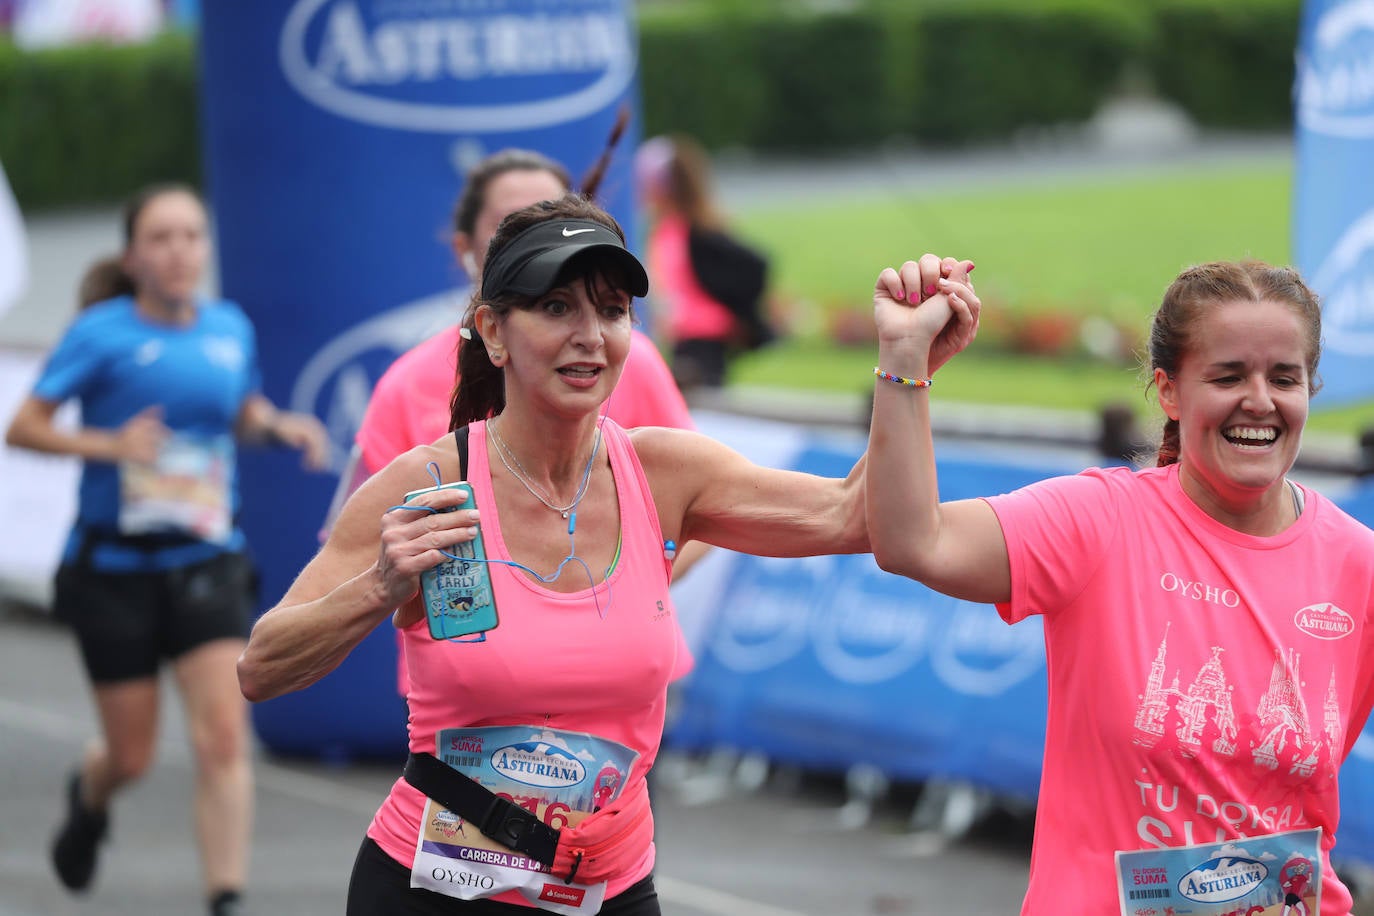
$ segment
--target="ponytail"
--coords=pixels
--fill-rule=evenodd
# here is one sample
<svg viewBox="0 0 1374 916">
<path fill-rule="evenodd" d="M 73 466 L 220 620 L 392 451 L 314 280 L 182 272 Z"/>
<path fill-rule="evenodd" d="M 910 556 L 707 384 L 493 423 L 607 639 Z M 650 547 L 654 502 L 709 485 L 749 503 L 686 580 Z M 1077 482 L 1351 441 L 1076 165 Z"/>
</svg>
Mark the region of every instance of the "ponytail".
<svg viewBox="0 0 1374 916">
<path fill-rule="evenodd" d="M 136 294 L 136 287 L 133 278 L 125 271 L 121 257 L 114 255 L 96 260 L 87 268 L 80 281 L 78 288 L 78 311 L 84 310 L 93 304 L 122 296 L 131 296 Z"/>
<path fill-rule="evenodd" d="M 614 152 L 623 136 L 631 117 L 630 105 L 626 103 L 620 107 L 603 151 L 598 158 L 583 176 L 580 182 L 580 194 L 589 200 L 594 200 L 607 171 Z"/>
<path fill-rule="evenodd" d="M 1179 456 L 1180 442 L 1179 421 L 1170 418 L 1165 420 L 1161 441 L 1157 452 L 1156 467 L 1162 467 L 1177 463 Z"/>
<path fill-rule="evenodd" d="M 500 413 L 505 407 L 504 376 L 501 369 L 493 364 L 475 327 L 476 298 L 464 317 L 457 355 L 457 371 L 454 388 L 450 403 L 450 432 L 479 420 L 485 420 Z"/>
</svg>

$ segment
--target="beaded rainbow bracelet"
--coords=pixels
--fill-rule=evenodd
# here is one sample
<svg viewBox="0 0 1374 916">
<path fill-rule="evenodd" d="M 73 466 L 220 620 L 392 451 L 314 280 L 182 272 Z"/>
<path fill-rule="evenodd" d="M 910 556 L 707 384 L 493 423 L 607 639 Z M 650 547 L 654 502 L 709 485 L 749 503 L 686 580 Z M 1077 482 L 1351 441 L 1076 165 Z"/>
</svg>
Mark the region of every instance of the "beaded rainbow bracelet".
<svg viewBox="0 0 1374 916">
<path fill-rule="evenodd" d="M 887 381 L 902 385 L 909 386 L 916 388 L 930 388 L 933 384 L 933 379 L 929 377 L 919 378 L 910 378 L 892 374 L 885 371 L 875 366 L 873 371 L 877 377 Z"/>
</svg>

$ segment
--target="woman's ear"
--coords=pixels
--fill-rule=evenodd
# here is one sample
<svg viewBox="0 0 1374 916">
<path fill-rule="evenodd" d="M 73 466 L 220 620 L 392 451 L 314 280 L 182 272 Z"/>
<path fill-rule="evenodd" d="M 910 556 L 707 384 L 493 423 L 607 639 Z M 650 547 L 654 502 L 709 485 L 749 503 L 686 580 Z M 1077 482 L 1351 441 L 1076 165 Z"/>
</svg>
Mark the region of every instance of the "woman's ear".
<svg viewBox="0 0 1374 916">
<path fill-rule="evenodd" d="M 470 279 L 475 281 L 478 272 L 471 237 L 467 232 L 457 231 L 451 236 L 451 245 L 457 260 Z"/>
<path fill-rule="evenodd" d="M 1169 419 L 1176 421 L 1180 420 L 1180 415 L 1177 398 L 1178 392 L 1174 379 L 1162 368 L 1154 368 L 1154 381 L 1161 408 Z"/>
<path fill-rule="evenodd" d="M 501 323 L 497 314 L 488 305 L 479 305 L 473 316 L 474 325 L 483 345 L 490 356 L 505 352 L 505 345 L 501 338 Z"/>
</svg>

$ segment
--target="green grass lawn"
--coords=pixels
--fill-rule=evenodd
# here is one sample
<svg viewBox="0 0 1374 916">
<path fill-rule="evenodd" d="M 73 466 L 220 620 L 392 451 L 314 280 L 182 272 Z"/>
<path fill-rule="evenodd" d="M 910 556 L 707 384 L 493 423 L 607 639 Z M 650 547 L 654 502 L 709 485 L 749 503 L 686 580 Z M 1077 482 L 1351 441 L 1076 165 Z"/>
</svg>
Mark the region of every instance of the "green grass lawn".
<svg viewBox="0 0 1374 916">
<path fill-rule="evenodd" d="M 1075 352 L 1050 358 L 1017 352 L 1005 329 L 1029 315 L 1056 315 L 1074 323 L 1089 315 L 1125 330 L 1128 351 L 1135 350 L 1162 291 L 1183 267 L 1208 260 L 1253 257 L 1280 263 L 1290 260 L 1291 169 L 1285 162 L 1241 168 L 1201 167 L 1185 172 L 1074 180 L 953 193 L 895 193 L 891 196 L 797 201 L 736 213 L 736 228 L 772 254 L 774 290 L 792 325 L 788 340 L 738 360 L 731 368 L 730 383 L 831 391 L 862 391 L 871 387 L 876 347 L 861 339 L 857 345 L 837 347 L 832 335 L 838 315 L 848 315 L 846 326 L 867 334 L 871 328 L 871 290 L 879 270 L 927 251 L 975 260 L 978 291 L 984 303 L 984 332 L 977 343 L 940 372 L 939 392 L 952 400 L 1090 410 L 1111 402 L 1133 403 L 1144 416 L 1149 410 L 1137 364 L 1126 359 L 1104 360 Z M 1310 424 L 1314 430 L 1352 434 L 1374 424 L 1374 402 L 1325 411 L 1318 396 Z"/>
</svg>

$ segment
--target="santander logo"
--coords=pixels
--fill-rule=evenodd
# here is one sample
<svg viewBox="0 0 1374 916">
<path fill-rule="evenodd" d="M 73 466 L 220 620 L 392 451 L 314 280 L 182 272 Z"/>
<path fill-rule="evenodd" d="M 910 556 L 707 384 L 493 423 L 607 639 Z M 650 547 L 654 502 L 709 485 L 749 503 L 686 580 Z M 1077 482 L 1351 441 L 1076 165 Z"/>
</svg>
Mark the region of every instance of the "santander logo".
<svg viewBox="0 0 1374 916">
<path fill-rule="evenodd" d="M 1350 614 L 1331 603 L 1320 603 L 1303 608 L 1296 613 L 1294 620 L 1296 626 L 1305 633 L 1318 639 L 1333 640 L 1344 638 L 1354 631 L 1355 624 Z"/>
<path fill-rule="evenodd" d="M 475 4 L 465 0 L 430 0 L 424 3 L 390 3 L 362 0 L 297 0 L 284 20 L 279 42 L 279 61 L 288 83 L 309 102 L 343 117 L 381 127 L 423 132 L 472 133 L 532 130 L 578 120 L 610 107 L 621 98 L 633 80 L 636 61 L 635 37 L 623 0 L 503 0 Z"/>
</svg>

